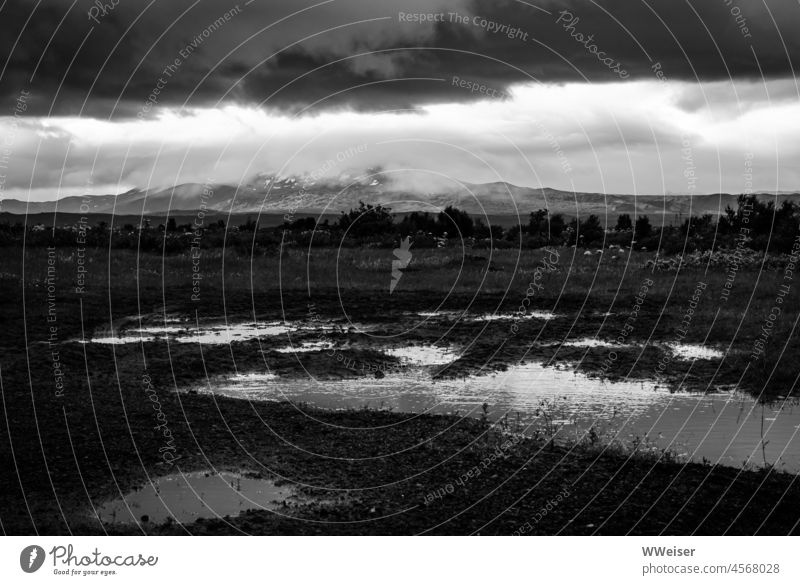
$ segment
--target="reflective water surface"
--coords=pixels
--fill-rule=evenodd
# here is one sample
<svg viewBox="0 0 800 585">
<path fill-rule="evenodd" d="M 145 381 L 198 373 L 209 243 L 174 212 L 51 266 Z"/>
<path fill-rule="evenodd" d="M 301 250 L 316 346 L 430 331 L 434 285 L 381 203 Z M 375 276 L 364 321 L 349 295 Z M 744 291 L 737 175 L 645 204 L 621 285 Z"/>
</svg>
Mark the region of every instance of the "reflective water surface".
<svg viewBox="0 0 800 585">
<path fill-rule="evenodd" d="M 273 338 L 303 331 L 348 333 L 369 331 L 371 327 L 358 324 L 344 326 L 337 323 L 316 323 L 272 321 L 268 322 L 239 322 L 203 324 L 199 327 L 187 322 L 183 326 L 175 325 L 149 325 L 138 327 L 126 326 L 97 331 L 86 343 L 109 344 L 125 344 L 160 341 L 166 341 L 177 343 L 208 344 L 212 345 L 227 344 L 238 341 L 247 341 L 263 338 Z"/>
<path fill-rule="evenodd" d="M 510 431 L 556 433 L 557 438 L 582 439 L 591 429 L 607 442 L 618 441 L 626 445 L 638 444 L 650 449 L 667 449 L 688 459 L 737 466 L 761 466 L 771 464 L 788 471 L 800 472 L 800 453 L 796 439 L 800 426 L 800 412 L 795 401 L 780 400 L 770 405 L 759 404 L 746 394 L 719 388 L 708 394 L 673 392 L 652 380 L 605 381 L 562 369 L 526 362 L 503 371 L 457 379 L 436 379 L 439 369 L 459 358 L 464 348 L 437 342 L 401 346 L 396 339 L 350 334 L 383 333 L 394 325 L 405 331 L 405 323 L 361 324 L 324 321 L 208 323 L 192 328 L 188 318 L 144 324 L 129 320 L 97 334 L 91 341 L 97 343 L 135 343 L 159 340 L 181 343 L 219 344 L 258 339 L 280 353 L 312 354 L 338 349 L 367 349 L 380 352 L 403 367 L 384 370 L 382 376 L 318 381 L 304 376 L 280 377 L 268 371 L 246 372 L 216 377 L 183 389 L 253 400 L 287 400 L 305 402 L 325 408 L 388 408 L 405 413 L 456 413 L 466 416 L 480 416 L 485 402 L 493 420 L 502 422 Z M 408 314 L 435 327 L 459 321 L 486 321 L 486 327 L 505 327 L 503 321 L 518 318 L 513 314 L 466 314 L 455 310 Z M 731 360 L 722 348 L 701 345 L 654 342 L 656 347 L 688 365 L 693 360 Z M 595 338 L 542 341 L 536 345 L 587 348 L 638 348 Z M 549 320 L 560 316 L 545 311 L 532 311 L 525 318 Z"/>
<path fill-rule="evenodd" d="M 118 499 L 106 503 L 96 509 L 97 515 L 103 523 L 150 523 L 159 524 L 171 520 L 182 523 L 189 523 L 201 518 L 212 518 L 233 516 L 250 509 L 275 509 L 294 493 L 290 487 L 277 487 L 273 481 L 230 472 L 194 472 L 174 474 L 153 479 L 153 482 Z"/>
<path fill-rule="evenodd" d="M 429 412 L 479 416 L 485 402 L 493 420 L 503 420 L 510 430 L 530 433 L 547 429 L 566 439 L 581 439 L 592 427 L 607 441 L 620 441 L 628 446 L 636 442 L 647 448 L 668 449 L 690 460 L 705 460 L 731 466 L 776 464 L 778 468 L 794 472 L 800 471 L 800 442 L 797 437 L 800 427 L 800 409 L 794 401 L 763 406 L 744 393 L 723 391 L 708 394 L 672 392 L 650 380 L 604 381 L 566 370 L 534 364 L 522 364 L 504 371 L 454 380 L 433 380 L 430 369 L 421 368 L 388 374 L 382 379 L 364 378 L 344 380 L 327 380 L 226 377 L 196 388 L 200 392 L 210 392 L 253 400 L 289 400 L 334 409 L 372 407 L 411 413 Z"/>
</svg>

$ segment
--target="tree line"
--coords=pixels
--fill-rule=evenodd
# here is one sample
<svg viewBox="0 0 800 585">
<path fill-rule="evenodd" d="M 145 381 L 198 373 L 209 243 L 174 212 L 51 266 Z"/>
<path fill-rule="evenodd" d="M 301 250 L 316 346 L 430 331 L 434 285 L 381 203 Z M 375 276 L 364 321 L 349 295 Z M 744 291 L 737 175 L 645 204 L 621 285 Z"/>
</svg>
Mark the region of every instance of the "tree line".
<svg viewBox="0 0 800 585">
<path fill-rule="evenodd" d="M 678 225 L 654 225 L 646 215 L 619 214 L 614 225 L 605 227 L 597 215 L 571 219 L 542 209 L 530 212 L 527 221 L 510 227 L 489 224 L 451 205 L 438 213 L 413 212 L 400 216 L 393 214 L 388 207 L 360 202 L 359 207 L 342 213 L 335 220 L 300 217 L 274 227 L 261 227 L 256 220 L 249 219 L 242 225 L 228 228 L 223 220 L 205 224 L 200 231 L 190 224 L 178 225 L 173 217 L 158 226 L 128 224 L 112 227 L 103 221 L 84 231 L 82 241 L 87 247 L 107 247 L 164 253 L 181 253 L 193 247 L 208 248 L 232 247 L 243 253 L 257 249 L 277 248 L 282 245 L 299 246 L 395 247 L 400 238 L 410 236 L 416 248 L 456 245 L 452 240 L 465 240 L 470 247 L 533 248 L 548 246 L 571 246 L 591 248 L 614 245 L 671 254 L 740 246 L 773 252 L 789 252 L 800 227 L 800 206 L 787 200 L 776 207 L 772 201 L 762 202 L 754 195 L 738 197 L 736 208 L 728 207 L 719 218 L 711 215 L 691 216 Z M 24 238 L 26 246 L 76 246 L 76 227 L 45 227 L 6 222 L 0 224 L 0 246 L 20 245 Z"/>
</svg>

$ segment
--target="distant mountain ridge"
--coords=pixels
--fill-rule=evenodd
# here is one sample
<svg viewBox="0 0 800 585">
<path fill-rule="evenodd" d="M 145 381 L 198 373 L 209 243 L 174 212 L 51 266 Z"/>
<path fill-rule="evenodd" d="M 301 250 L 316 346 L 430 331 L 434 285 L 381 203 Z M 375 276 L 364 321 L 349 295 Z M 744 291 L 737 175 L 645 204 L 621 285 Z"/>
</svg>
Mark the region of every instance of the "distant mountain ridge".
<svg viewBox="0 0 800 585">
<path fill-rule="evenodd" d="M 416 211 L 435 212 L 451 204 L 474 215 L 527 215 L 538 208 L 569 216 L 593 214 L 615 216 L 624 213 L 632 214 L 679 216 L 723 213 L 728 205 L 735 207 L 738 194 L 678 195 L 646 195 L 642 196 L 594 193 L 576 193 L 548 188 L 521 187 L 505 182 L 470 184 L 435 178 L 378 172 L 363 174 L 342 174 L 335 178 L 313 180 L 310 176 L 281 176 L 261 173 L 243 185 L 187 183 L 173 187 L 142 190 L 136 189 L 117 195 L 70 196 L 57 201 L 31 202 L 8 199 L 0 202 L 0 212 L 15 214 L 55 213 L 137 215 L 185 214 L 202 210 L 228 214 L 290 214 L 296 217 L 304 215 L 334 214 L 358 207 L 359 201 L 387 206 L 397 213 Z M 758 198 L 780 202 L 786 199 L 800 202 L 800 192 L 773 194 L 760 193 Z"/>
</svg>

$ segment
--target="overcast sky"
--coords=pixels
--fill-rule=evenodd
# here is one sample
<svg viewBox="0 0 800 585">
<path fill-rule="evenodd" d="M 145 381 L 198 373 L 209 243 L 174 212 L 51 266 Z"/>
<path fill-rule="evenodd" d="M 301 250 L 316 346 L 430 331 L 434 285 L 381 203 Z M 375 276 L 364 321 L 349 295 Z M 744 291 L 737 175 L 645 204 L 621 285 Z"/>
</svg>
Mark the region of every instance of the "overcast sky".
<svg viewBox="0 0 800 585">
<path fill-rule="evenodd" d="M 652 194 L 800 190 L 800 91 L 792 67 L 800 63 L 800 4 L 794 0 L 607 0 L 603 1 L 335 0 L 171 1 L 123 0 L 105 10 L 85 0 L 4 0 L 0 12 L 0 197 L 41 200 L 82 193 L 108 193 L 188 182 L 244 182 L 260 172 L 337 172 L 378 167 L 426 169 L 471 182 L 506 180 L 515 184 L 597 192 Z"/>
</svg>

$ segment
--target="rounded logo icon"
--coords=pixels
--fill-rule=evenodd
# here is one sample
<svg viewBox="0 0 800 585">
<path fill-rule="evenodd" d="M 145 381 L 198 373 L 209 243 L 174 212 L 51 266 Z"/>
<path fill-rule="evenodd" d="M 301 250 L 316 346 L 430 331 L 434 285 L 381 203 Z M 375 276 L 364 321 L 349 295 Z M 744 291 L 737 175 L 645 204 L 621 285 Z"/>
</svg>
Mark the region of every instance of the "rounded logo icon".
<svg viewBox="0 0 800 585">
<path fill-rule="evenodd" d="M 37 545 L 30 545 L 23 549 L 20 555 L 20 565 L 23 571 L 27 573 L 32 573 L 38 570 L 43 564 L 45 560 L 45 552 L 43 548 Z"/>
</svg>

